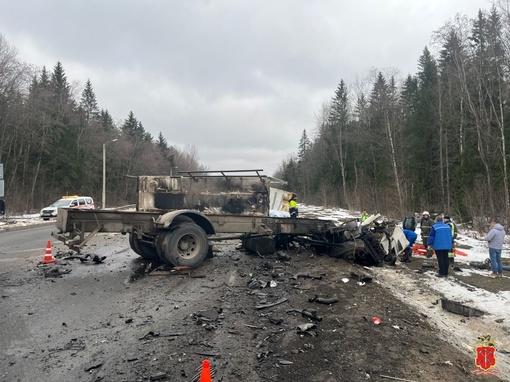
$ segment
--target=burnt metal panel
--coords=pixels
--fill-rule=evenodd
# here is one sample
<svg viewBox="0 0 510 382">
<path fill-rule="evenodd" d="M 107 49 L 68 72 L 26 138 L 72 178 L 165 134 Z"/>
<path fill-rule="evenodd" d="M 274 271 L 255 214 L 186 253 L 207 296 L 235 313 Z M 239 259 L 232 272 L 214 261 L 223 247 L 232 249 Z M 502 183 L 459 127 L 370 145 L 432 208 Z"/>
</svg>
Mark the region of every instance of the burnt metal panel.
<svg viewBox="0 0 510 382">
<path fill-rule="evenodd" d="M 160 213 L 154 213 L 127 211 L 123 211 L 72 209 L 59 208 L 56 223 L 56 228 L 61 232 L 72 232 L 77 230 L 83 232 L 92 232 L 99 226 L 101 227 L 98 232 L 126 233 L 131 232 L 133 227 L 144 232 L 151 232 L 154 228 L 154 221 L 159 217 Z"/>
<path fill-rule="evenodd" d="M 140 176 L 138 180 L 138 200 L 137 207 L 138 211 L 167 211 L 181 209 L 194 209 L 206 214 L 223 214 L 269 216 L 269 189 L 266 185 L 266 178 L 262 176 L 198 176 L 182 177 L 160 176 Z"/>
</svg>

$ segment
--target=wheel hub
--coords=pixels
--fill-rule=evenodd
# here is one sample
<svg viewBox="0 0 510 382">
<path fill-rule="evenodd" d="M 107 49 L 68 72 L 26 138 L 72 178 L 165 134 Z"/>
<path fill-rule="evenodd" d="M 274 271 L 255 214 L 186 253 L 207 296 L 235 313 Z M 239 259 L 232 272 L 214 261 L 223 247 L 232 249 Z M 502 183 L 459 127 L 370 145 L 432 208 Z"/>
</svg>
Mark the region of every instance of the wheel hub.
<svg viewBox="0 0 510 382">
<path fill-rule="evenodd" d="M 192 255 L 192 253 L 195 249 L 195 241 L 192 236 L 188 235 L 182 237 L 178 244 L 179 251 L 181 256 L 186 255 Z"/>
</svg>

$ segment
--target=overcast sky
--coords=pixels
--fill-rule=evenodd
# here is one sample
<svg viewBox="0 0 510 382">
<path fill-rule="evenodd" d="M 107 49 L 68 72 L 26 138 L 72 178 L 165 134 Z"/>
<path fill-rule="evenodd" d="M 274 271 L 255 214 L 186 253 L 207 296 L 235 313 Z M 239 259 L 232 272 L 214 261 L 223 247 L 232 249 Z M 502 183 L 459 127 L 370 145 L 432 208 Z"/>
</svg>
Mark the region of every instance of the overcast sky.
<svg viewBox="0 0 510 382">
<path fill-rule="evenodd" d="M 183 149 L 188 145 L 195 145 L 202 164 L 213 170 L 262 168 L 270 176 L 288 155 L 295 154 L 303 129 L 313 135 L 318 114 L 324 102 L 330 100 L 341 78 L 349 84 L 368 75 L 371 69 L 396 68 L 402 77 L 417 72 L 417 61 L 425 46 L 431 43 L 432 34 L 458 13 L 474 18 L 479 8 L 490 9 L 490 2 L 483 0 L 167 0 L 0 0 L 0 31 L 25 62 L 52 70 L 57 61 L 63 63 L 69 82 L 79 84 L 79 95 L 87 79 L 91 80 L 100 108 L 109 110 L 116 121 L 122 122 L 131 110 L 155 138 L 161 130 L 168 143 Z"/>
</svg>

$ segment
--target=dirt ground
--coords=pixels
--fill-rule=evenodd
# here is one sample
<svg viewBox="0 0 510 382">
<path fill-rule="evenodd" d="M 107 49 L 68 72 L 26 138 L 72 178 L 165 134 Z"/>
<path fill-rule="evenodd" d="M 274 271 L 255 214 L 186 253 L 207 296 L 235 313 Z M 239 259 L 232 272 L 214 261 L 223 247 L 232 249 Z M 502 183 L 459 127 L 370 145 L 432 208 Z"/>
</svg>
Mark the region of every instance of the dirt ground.
<svg viewBox="0 0 510 382">
<path fill-rule="evenodd" d="M 491 321 L 456 315 L 442 310 L 436 293 L 427 288 L 423 278 L 431 279 L 426 273 L 417 272 L 427 260 L 415 257 L 411 263 L 394 267 L 368 268 L 315 254 L 307 248 L 298 248 L 265 257 L 250 255 L 237 249 L 239 243 L 230 241 L 215 245 L 215 257 L 193 271 L 169 272 L 138 257 L 130 250 L 127 238 L 120 235 L 100 235 L 98 241 L 86 253 L 108 256 L 102 264 L 59 259 L 56 265 L 37 267 L 37 259 L 29 259 L 0 273 L 1 300 L 0 323 L 2 332 L 0 360 L 0 380 L 5 381 L 197 381 L 198 369 L 205 358 L 211 361 L 215 381 L 276 381 L 285 382 L 308 381 L 487 381 L 510 380 L 505 364 L 508 353 L 501 352 L 502 371 L 497 375 L 473 375 L 476 354 L 461 345 L 467 338 L 457 338 L 453 332 L 477 322 L 467 333 L 477 333 Z M 495 291 L 509 288 L 508 278 L 498 284 L 489 278 L 456 276 L 458 282 Z M 508 320 L 500 325 L 497 337 L 509 334 Z M 334 298 L 331 304 L 319 303 L 321 298 Z M 302 310 L 310 312 L 314 319 L 303 315 Z M 377 325 L 372 322 L 374 316 L 382 322 Z"/>
</svg>

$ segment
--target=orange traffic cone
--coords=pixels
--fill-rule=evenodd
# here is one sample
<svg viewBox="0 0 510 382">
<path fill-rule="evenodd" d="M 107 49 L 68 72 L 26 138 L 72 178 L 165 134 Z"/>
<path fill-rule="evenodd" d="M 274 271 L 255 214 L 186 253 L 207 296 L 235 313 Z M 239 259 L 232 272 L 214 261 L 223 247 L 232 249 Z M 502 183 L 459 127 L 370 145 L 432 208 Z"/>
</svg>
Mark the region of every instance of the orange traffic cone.
<svg viewBox="0 0 510 382">
<path fill-rule="evenodd" d="M 200 377 L 199 382 L 213 382 L 212 379 L 211 375 L 210 362 L 209 360 L 204 360 L 202 364 L 202 368 Z"/>
<path fill-rule="evenodd" d="M 55 263 L 56 261 L 57 260 L 53 257 L 52 252 L 51 241 L 48 240 L 44 258 L 43 259 L 43 260 L 39 262 L 45 264 L 51 263 Z"/>
</svg>

